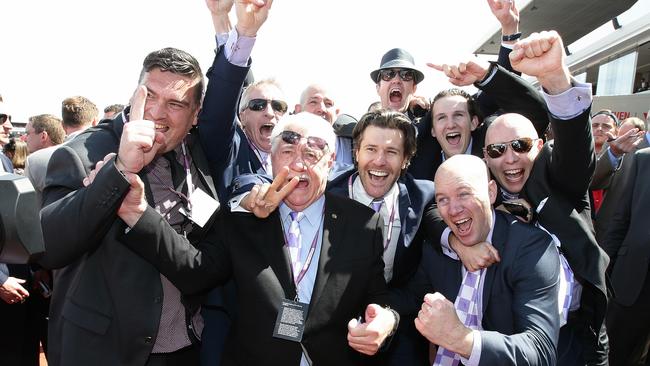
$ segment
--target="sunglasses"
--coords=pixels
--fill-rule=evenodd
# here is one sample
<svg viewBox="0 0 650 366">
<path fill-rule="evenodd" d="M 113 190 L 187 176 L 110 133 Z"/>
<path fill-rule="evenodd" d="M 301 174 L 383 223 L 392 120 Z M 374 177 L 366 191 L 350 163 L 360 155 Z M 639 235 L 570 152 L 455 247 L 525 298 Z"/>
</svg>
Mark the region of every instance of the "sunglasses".
<svg viewBox="0 0 650 366">
<path fill-rule="evenodd" d="M 508 142 L 491 144 L 485 146 L 484 151 L 490 158 L 495 159 L 500 157 L 506 152 L 508 145 L 512 148 L 512 150 L 518 153 L 528 153 L 532 149 L 533 143 L 536 139 L 526 137 L 522 137 Z"/>
<path fill-rule="evenodd" d="M 382 80 L 387 82 L 393 79 L 397 74 L 402 81 L 413 81 L 415 74 L 413 70 L 405 69 L 384 69 L 379 71 L 378 77 Z"/>
<path fill-rule="evenodd" d="M 284 143 L 296 146 L 298 146 L 303 139 L 306 139 L 306 144 L 301 151 L 302 160 L 310 164 L 316 164 L 323 157 L 328 146 L 327 142 L 322 138 L 313 136 L 305 137 L 296 132 L 288 130 L 284 130 L 279 136 Z"/>
<path fill-rule="evenodd" d="M 248 102 L 248 109 L 255 111 L 261 111 L 266 109 L 269 102 L 271 103 L 271 108 L 275 111 L 283 114 L 287 112 L 288 106 L 286 102 L 279 100 L 255 99 L 253 99 Z"/>
<path fill-rule="evenodd" d="M 8 115 L 4 114 L 0 114 L 0 124 L 4 124 L 7 120 L 8 119 Z"/>
</svg>

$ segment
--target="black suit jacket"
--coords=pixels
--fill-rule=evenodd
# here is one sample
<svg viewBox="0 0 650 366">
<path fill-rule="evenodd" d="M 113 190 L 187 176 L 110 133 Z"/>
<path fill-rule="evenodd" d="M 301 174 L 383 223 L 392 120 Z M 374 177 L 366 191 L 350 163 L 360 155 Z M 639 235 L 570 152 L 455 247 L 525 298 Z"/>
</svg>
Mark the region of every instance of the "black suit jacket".
<svg viewBox="0 0 650 366">
<path fill-rule="evenodd" d="M 285 298 L 293 299 L 296 292 L 291 273 L 289 255 L 284 243 L 284 235 L 278 212 L 274 212 L 265 220 L 246 213 L 222 213 L 224 217 L 206 242 L 200 244 L 198 249 L 169 238 L 159 229 L 160 217 L 147 213 L 130 232 L 121 239 L 124 243 L 152 263 L 182 291 L 191 293 L 224 281 L 232 276 L 237 286 L 238 313 L 228 340 L 223 363 L 227 365 L 299 365 L 302 350 L 300 344 L 271 337 L 281 301 Z M 354 201 L 326 193 L 322 245 L 317 275 L 307 317 L 303 343 L 315 365 L 356 365 L 370 360 L 347 346 L 347 321 L 362 314 L 369 303 L 386 304 L 388 299 L 383 275 L 383 237 L 380 216 Z"/>
<path fill-rule="evenodd" d="M 480 360 L 482 365 L 555 365 L 557 341 L 559 333 L 559 319 L 557 297 L 559 274 L 559 258 L 550 236 L 541 230 L 520 222 L 513 216 L 496 211 L 492 240 L 492 245 L 501 253 L 501 261 L 491 266 L 486 270 L 482 295 L 482 351 Z M 439 292 L 452 302 L 456 300 L 462 279 L 462 263 L 447 256 L 430 245 L 424 245 L 422 260 L 417 273 L 405 290 L 391 290 L 391 301 L 399 312 L 411 312 L 419 310 L 425 293 Z"/>
<path fill-rule="evenodd" d="M 504 113 L 518 113 L 532 121 L 539 136 L 543 137 L 549 122 L 548 114 L 545 102 L 539 92 L 528 82 L 515 74 L 508 71 L 499 65 L 493 64 L 488 74 L 496 67 L 496 72 L 490 81 L 480 88 L 483 94 L 491 97 Z M 418 131 L 417 140 L 417 151 L 409 166 L 408 170 L 416 179 L 427 179 L 433 181 L 437 170 L 442 162 L 442 149 L 436 138 L 431 135 L 432 121 L 433 116 L 431 110 L 420 122 L 417 126 Z M 490 121 L 483 121 L 472 133 L 472 145 L 471 154 L 482 158 L 486 132 Z"/>
<path fill-rule="evenodd" d="M 635 152 L 633 156 L 628 154 L 624 159 L 631 159 L 631 163 L 626 169 L 621 201 L 618 202 L 618 208 L 613 216 L 606 234 L 603 246 L 610 258 L 611 282 L 615 301 L 624 306 L 630 306 L 635 303 L 645 283 L 650 263 L 650 235 L 648 235 L 648 209 L 650 205 L 650 178 L 647 174 L 650 170 L 650 148 L 645 148 Z"/>
<path fill-rule="evenodd" d="M 64 268 L 56 280 L 50 311 L 49 348 L 48 361 L 50 365 L 127 365 L 142 366 L 149 356 L 157 334 L 162 307 L 163 292 L 159 273 L 152 265 L 117 241 L 117 237 L 124 232 L 126 226 L 116 215 L 122 198 L 129 189 L 129 183 L 110 162 L 98 174 L 93 184 L 84 188 L 81 181 L 108 152 L 117 152 L 123 125 L 121 116 L 85 131 L 72 141 L 56 150 L 49 163 L 41 219 L 46 248 L 46 253 L 39 263 L 46 268 Z M 217 196 L 199 142 L 190 145 L 192 160 L 198 171 L 198 186 L 213 197 Z M 189 237 L 192 242 L 201 241 L 210 225 L 210 221 L 203 230 L 195 225 Z M 164 222 L 159 226 L 171 240 L 187 241 Z M 183 299 L 187 312 L 194 313 L 198 308 L 200 296 Z M 145 175 L 141 175 L 147 188 L 147 197 L 152 198 Z"/>
</svg>

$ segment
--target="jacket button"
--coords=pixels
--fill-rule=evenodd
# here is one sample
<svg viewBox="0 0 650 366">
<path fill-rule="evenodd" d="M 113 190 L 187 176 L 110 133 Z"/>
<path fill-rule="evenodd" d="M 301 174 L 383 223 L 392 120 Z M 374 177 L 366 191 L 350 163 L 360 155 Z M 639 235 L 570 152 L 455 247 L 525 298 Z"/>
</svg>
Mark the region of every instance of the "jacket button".
<svg viewBox="0 0 650 366">
<path fill-rule="evenodd" d="M 153 342 L 153 338 L 150 336 L 146 336 L 144 340 L 145 344 L 151 344 Z"/>
<path fill-rule="evenodd" d="M 158 296 L 154 298 L 154 302 L 157 303 L 161 303 L 162 299 L 162 298 Z"/>
</svg>

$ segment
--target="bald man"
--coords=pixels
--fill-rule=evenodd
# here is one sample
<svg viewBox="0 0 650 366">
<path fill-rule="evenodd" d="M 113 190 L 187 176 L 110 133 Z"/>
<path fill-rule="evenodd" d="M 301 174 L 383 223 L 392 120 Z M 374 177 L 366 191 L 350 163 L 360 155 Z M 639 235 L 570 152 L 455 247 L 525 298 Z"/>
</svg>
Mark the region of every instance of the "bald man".
<svg viewBox="0 0 650 366">
<path fill-rule="evenodd" d="M 415 324 L 419 332 L 433 344 L 438 346 L 434 365 L 447 364 L 445 358 L 455 358 L 466 365 L 556 365 L 556 343 L 559 331 L 558 296 L 559 258 L 550 236 L 541 230 L 521 222 L 508 214 L 491 209 L 497 195 L 497 183 L 489 179 L 485 163 L 476 156 L 460 154 L 450 158 L 441 165 L 435 176 L 436 200 L 441 216 L 463 246 L 471 247 L 489 241 L 501 254 L 501 261 L 487 269 L 470 272 L 462 263 L 430 246 L 424 246 L 422 260 L 417 274 L 406 290 L 392 292 L 395 307 L 401 312 L 419 311 Z"/>
</svg>

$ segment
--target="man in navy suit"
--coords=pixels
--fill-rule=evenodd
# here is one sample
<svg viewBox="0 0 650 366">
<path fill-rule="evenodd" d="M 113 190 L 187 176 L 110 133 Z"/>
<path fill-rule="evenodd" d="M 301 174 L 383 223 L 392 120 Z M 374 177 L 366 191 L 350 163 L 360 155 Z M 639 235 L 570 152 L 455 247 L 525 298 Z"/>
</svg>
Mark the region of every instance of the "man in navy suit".
<svg viewBox="0 0 650 366">
<path fill-rule="evenodd" d="M 520 222 L 510 215 L 494 211 L 491 205 L 497 197 L 497 184 L 489 179 L 486 167 L 480 158 L 471 155 L 459 154 L 445 161 L 439 168 L 435 178 L 437 204 L 441 215 L 463 246 L 469 247 L 488 241 L 501 252 L 501 262 L 485 269 L 472 272 L 451 256 L 425 244 L 419 270 L 405 290 L 393 292 L 393 305 L 400 313 L 420 309 L 415 325 L 419 332 L 438 347 L 434 365 L 449 364 L 441 362 L 442 357 L 454 358 L 466 365 L 555 365 L 557 336 L 559 332 L 558 297 L 559 258 L 550 236 L 540 229 Z M 467 280 L 474 275 L 473 283 Z"/>
</svg>

